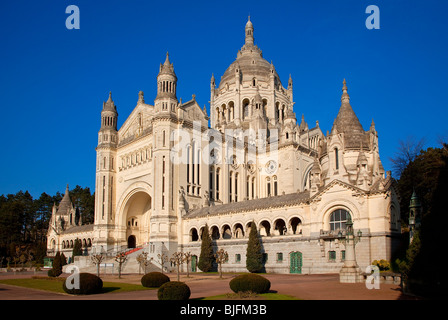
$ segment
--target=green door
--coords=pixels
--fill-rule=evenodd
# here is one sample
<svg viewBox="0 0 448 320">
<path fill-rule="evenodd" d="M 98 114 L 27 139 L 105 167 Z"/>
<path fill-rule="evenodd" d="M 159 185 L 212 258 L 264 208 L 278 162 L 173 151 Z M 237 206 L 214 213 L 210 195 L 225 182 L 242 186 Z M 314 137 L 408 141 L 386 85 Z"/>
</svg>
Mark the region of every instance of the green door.
<svg viewBox="0 0 448 320">
<path fill-rule="evenodd" d="M 290 273 L 297 274 L 301 274 L 302 262 L 302 253 L 300 252 L 291 252 L 290 255 Z"/>
<path fill-rule="evenodd" d="M 197 270 L 197 256 L 193 255 L 191 261 L 191 272 L 196 272 Z"/>
</svg>

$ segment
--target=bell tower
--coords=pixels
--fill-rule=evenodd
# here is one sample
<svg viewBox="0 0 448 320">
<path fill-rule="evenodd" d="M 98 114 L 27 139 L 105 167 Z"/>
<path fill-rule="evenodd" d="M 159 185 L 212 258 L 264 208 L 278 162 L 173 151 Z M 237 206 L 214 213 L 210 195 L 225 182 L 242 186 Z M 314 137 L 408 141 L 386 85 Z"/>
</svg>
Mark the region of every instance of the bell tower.
<svg viewBox="0 0 448 320">
<path fill-rule="evenodd" d="M 170 61 L 168 52 L 167 51 L 165 63 L 160 64 L 160 68 L 159 73 L 157 77 L 157 96 L 155 100 L 155 107 L 157 112 L 170 113 L 176 113 L 176 109 L 178 102 L 176 95 L 177 85 L 177 77 L 174 71 L 173 65 Z"/>
<path fill-rule="evenodd" d="M 112 233 L 114 229 L 115 203 L 115 189 L 116 179 L 118 134 L 117 127 L 118 113 L 110 91 L 108 100 L 103 103 L 103 108 L 101 112 L 101 126 L 98 135 L 98 145 L 96 149 L 97 155 L 96 170 L 95 205 L 94 246 L 101 251 L 106 251 L 114 245 Z"/>
<path fill-rule="evenodd" d="M 153 124 L 153 166 L 152 185 L 155 186 L 153 194 L 153 214 L 151 217 L 150 240 L 155 246 L 157 252 L 170 255 L 177 250 L 177 198 L 178 182 L 178 170 L 171 160 L 170 156 L 171 146 L 171 134 L 177 127 L 177 115 L 179 103 L 176 96 L 177 84 L 177 77 L 174 71 L 174 67 L 169 58 L 169 54 L 167 52 L 165 62 L 160 65 L 159 73 L 157 77 L 157 95 L 154 102 L 156 115 Z"/>
</svg>

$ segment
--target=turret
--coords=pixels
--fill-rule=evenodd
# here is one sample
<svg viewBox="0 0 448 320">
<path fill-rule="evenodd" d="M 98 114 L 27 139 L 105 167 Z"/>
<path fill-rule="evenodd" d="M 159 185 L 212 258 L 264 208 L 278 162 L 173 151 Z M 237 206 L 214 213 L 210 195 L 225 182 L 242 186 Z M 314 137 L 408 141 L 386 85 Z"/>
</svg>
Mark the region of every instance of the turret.
<svg viewBox="0 0 448 320">
<path fill-rule="evenodd" d="M 174 71 L 174 65 L 170 62 L 168 53 L 167 51 L 166 58 L 164 63 L 160 65 L 159 73 L 157 77 L 157 96 L 155 100 L 155 107 L 158 112 L 176 112 L 176 108 L 178 104 L 176 93 L 177 87 L 177 77 Z"/>
<path fill-rule="evenodd" d="M 420 227 L 422 210 L 422 206 L 420 201 L 414 189 L 412 196 L 411 197 L 409 208 L 409 217 L 410 239 L 410 243 L 412 242 L 416 229 L 417 231 Z"/>
<path fill-rule="evenodd" d="M 105 102 L 103 102 L 103 108 L 101 112 L 101 125 L 99 133 L 98 147 L 103 146 L 116 147 L 118 142 L 117 135 L 117 127 L 118 113 L 116 107 L 112 98 L 112 94 L 110 91 L 108 100 Z"/>
</svg>

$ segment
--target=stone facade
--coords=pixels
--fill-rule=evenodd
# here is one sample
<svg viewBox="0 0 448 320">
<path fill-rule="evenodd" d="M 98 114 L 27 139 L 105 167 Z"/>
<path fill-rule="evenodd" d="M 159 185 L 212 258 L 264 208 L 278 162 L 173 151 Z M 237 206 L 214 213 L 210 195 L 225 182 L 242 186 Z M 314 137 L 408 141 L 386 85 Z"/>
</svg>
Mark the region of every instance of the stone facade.
<svg viewBox="0 0 448 320">
<path fill-rule="evenodd" d="M 95 222 L 91 234 L 94 252 L 114 253 L 128 247 L 141 246 L 155 259 L 160 252 L 169 255 L 176 251 L 189 251 L 199 258 L 202 230 L 207 225 L 217 247 L 229 252 L 229 261 L 223 265 L 223 271 L 245 271 L 245 255 L 250 222 L 254 221 L 260 233 L 266 260 L 265 267 L 267 272 L 329 273 L 339 272 L 343 264 L 345 247 L 342 240 L 348 215 L 353 220 L 355 232 L 361 232 L 361 239 L 356 246 L 356 258 L 360 267 L 365 269 L 373 260 L 390 259 L 394 249 L 396 235 L 400 235 L 399 206 L 393 178 L 385 173 L 379 156 L 378 135 L 373 121 L 368 131 L 364 130 L 351 106 L 346 81 L 343 81 L 341 105 L 331 131 L 324 136 L 317 121 L 314 128 L 309 127 L 303 115 L 299 124 L 293 110 L 293 80 L 289 78 L 287 87 L 283 86 L 274 66 L 263 58 L 261 50 L 254 44 L 254 28 L 250 19 L 245 26 L 245 43 L 218 83 L 211 77 L 210 114 L 200 107 L 194 97 L 185 103 L 177 99 L 177 77 L 168 54 L 157 75 L 157 95 L 153 105 L 146 104 L 143 92 L 139 92 L 136 106 L 121 127 L 117 128 L 118 112 L 111 94 L 103 105 L 97 150 Z"/>
</svg>

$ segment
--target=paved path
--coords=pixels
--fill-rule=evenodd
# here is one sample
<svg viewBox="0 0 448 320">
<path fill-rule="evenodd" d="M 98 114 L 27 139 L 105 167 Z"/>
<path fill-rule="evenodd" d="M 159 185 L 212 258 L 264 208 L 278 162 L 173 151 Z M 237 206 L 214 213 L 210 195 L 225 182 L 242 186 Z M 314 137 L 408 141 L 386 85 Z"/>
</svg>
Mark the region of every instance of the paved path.
<svg viewBox="0 0 448 320">
<path fill-rule="evenodd" d="M 280 294 L 285 294 L 306 300 L 390 300 L 415 299 L 402 294 L 399 286 L 382 284 L 379 289 L 367 289 L 364 283 L 354 284 L 340 284 L 338 274 L 312 275 L 269 274 L 263 275 L 271 281 L 271 290 Z M 0 300 L 157 300 L 157 290 L 151 290 L 83 296 L 74 296 L 24 288 L 0 284 Z M 219 274 L 209 274 L 195 273 L 189 278 L 182 274 L 180 279 L 189 285 L 191 292 L 191 299 L 230 293 L 229 282 L 235 275 L 231 274 L 224 274 L 223 279 L 219 279 Z M 134 274 L 126 274 L 119 280 L 117 275 L 102 275 L 103 282 L 123 282 L 139 284 L 142 275 Z M 33 274 L 19 274 L 15 275 L 2 273 L 0 279 L 33 277 Z M 168 274 L 173 282 L 177 280 L 176 274 Z"/>
</svg>

